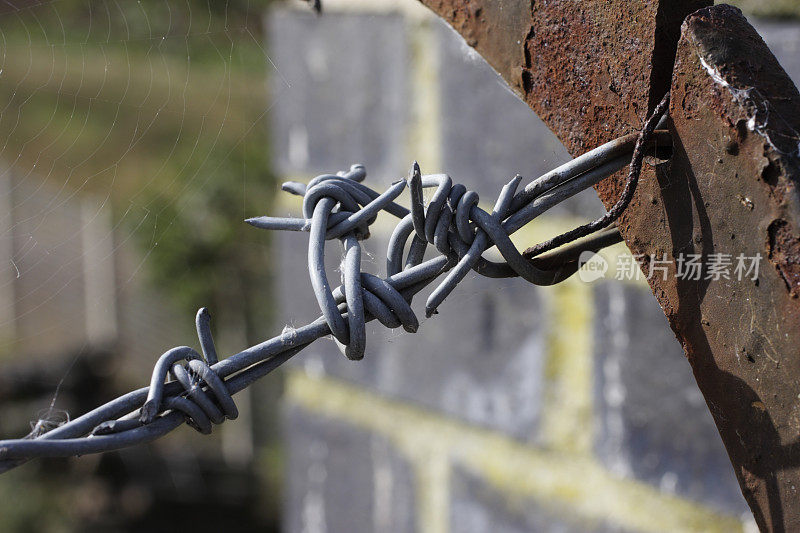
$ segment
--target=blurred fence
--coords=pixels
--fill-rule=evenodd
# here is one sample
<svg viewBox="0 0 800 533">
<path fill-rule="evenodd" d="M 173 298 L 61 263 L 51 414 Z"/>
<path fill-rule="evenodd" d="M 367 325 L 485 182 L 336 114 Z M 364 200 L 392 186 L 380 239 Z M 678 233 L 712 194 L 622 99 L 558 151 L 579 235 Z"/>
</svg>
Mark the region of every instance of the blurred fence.
<svg viewBox="0 0 800 533">
<path fill-rule="evenodd" d="M 682 351 L 644 280 L 615 280 L 615 256 L 627 253 L 620 244 L 607 252 L 611 266 L 605 278 L 589 283 L 576 278 L 556 287 L 536 288 L 520 280 L 467 279 L 415 336 L 373 328 L 364 361 L 347 362 L 332 342 L 310 345 L 287 372 L 285 423 L 288 455 L 285 523 L 288 531 L 482 531 L 731 530 L 754 527 L 717 431 Z M 287 178 L 308 179 L 315 174 L 345 169 L 355 162 L 367 164 L 367 182 L 381 189 L 403 175 L 414 158 L 425 172 L 446 172 L 488 200 L 516 172 L 530 180 L 569 158 L 564 149 L 536 116 L 505 87 L 499 77 L 449 28 L 414 5 L 386 3 L 383 11 L 368 2 L 329 2 L 322 18 L 294 10 L 274 10 L 265 18 L 270 51 L 278 72 L 271 81 L 273 141 L 278 170 Z M 278 280 L 287 325 L 319 315 L 316 303 L 299 265 L 305 265 L 305 239 L 296 235 L 276 235 Z M 519 242 L 534 242 L 603 212 L 599 202 L 590 191 L 520 231 Z M 759 29 L 793 79 L 800 79 L 800 24 L 758 23 Z M 366 245 L 382 258 L 388 235 L 375 232 Z M 284 212 L 298 212 L 298 205 L 285 204 Z"/>
</svg>

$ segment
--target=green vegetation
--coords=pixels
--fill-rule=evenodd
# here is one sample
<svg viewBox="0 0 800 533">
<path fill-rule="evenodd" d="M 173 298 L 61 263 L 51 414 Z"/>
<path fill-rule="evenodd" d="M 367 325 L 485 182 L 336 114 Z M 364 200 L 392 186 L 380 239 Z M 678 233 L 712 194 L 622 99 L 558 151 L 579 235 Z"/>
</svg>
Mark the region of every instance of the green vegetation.
<svg viewBox="0 0 800 533">
<path fill-rule="evenodd" d="M 122 239 L 132 236 L 146 256 L 142 271 L 190 317 L 199 306 L 208 306 L 218 318 L 234 307 L 238 317 L 245 308 L 262 328 L 267 318 L 252 301 L 266 290 L 264 271 L 266 243 L 265 232 L 244 232 L 243 218 L 265 212 L 274 187 L 268 159 L 266 126 L 268 59 L 262 48 L 261 16 L 265 2 L 188 0 L 163 1 L 68 1 L 37 3 L 0 18 L 3 48 L 0 94 L 4 107 L 0 120 L 2 160 L 12 166 L 16 179 L 47 180 L 64 189 L 57 202 L 70 195 L 91 193 L 112 203 Z M 252 322 L 245 329 L 248 340 L 256 340 Z"/>
<path fill-rule="evenodd" d="M 791 19 L 800 19 L 800 1 L 796 0 L 729 0 L 724 2 L 715 2 L 718 3 L 727 3 L 740 8 L 747 16 L 751 16 L 763 18 L 784 20 Z"/>
<path fill-rule="evenodd" d="M 242 219 L 267 212 L 276 185 L 269 161 L 267 125 L 268 99 L 266 82 L 272 68 L 262 44 L 262 16 L 268 0 L 13 0 L 18 10 L 0 6 L 0 161 L 9 166 L 15 182 L 49 183 L 47 200 L 55 205 L 73 197 L 91 195 L 114 210 L 116 244 L 139 249 L 118 279 L 124 291 L 128 276 L 146 277 L 180 312 L 174 326 L 190 328 L 196 309 L 206 305 L 213 314 L 212 327 L 233 332 L 227 344 L 256 343 L 269 332 L 270 309 L 261 303 L 269 294 L 268 234 L 245 225 Z M 93 462 L 37 461 L 0 477 L 0 531 L 82 531 L 108 507 L 109 488 L 91 470 Z M 265 511 L 273 521 L 279 510 L 278 479 L 273 476 L 261 480 L 270 498 Z M 277 458 L 275 431 L 264 431 L 274 439 L 258 452 L 260 457 Z M 268 423 L 274 413 L 259 405 L 260 422 Z"/>
<path fill-rule="evenodd" d="M 69 517 L 68 493 L 63 490 L 63 486 L 58 482 L 40 482 L 32 480 L 29 469 L 21 469 L 3 474 L 4 478 L 0 484 L 0 530 L 14 533 L 63 532 L 72 530 L 72 521 L 63 517 Z"/>
</svg>

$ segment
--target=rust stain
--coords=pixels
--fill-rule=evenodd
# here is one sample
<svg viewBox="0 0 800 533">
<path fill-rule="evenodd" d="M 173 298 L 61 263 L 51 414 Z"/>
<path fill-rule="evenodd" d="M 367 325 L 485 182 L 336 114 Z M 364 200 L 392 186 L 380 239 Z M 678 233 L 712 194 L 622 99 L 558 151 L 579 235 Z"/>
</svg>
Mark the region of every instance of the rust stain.
<svg viewBox="0 0 800 533">
<path fill-rule="evenodd" d="M 786 286 L 792 297 L 797 298 L 800 293 L 800 237 L 792 231 L 787 221 L 782 219 L 776 219 L 768 226 L 768 258 L 780 274 Z"/>
<path fill-rule="evenodd" d="M 661 196 L 662 213 L 642 205 L 631 213 L 626 235 L 635 235 L 633 246 L 642 254 L 659 247 L 671 246 L 674 254 L 700 254 L 706 263 L 712 254 L 763 258 L 757 279 L 651 280 L 651 285 L 684 349 L 723 439 L 746 498 L 762 531 L 790 531 L 800 529 L 800 499 L 792 487 L 800 482 L 800 450 L 797 385 L 800 380 L 800 304 L 791 292 L 798 279 L 800 200 L 795 192 L 800 175 L 796 156 L 787 150 L 786 136 L 800 127 L 800 95 L 754 29 L 734 7 L 717 6 L 692 14 L 684 23 L 673 76 L 670 126 L 675 144 L 673 159 L 656 173 L 656 181 L 643 183 L 642 192 Z M 766 108 L 780 111 L 789 121 L 770 121 L 762 111 Z M 663 225 L 647 222 L 665 219 Z"/>
</svg>

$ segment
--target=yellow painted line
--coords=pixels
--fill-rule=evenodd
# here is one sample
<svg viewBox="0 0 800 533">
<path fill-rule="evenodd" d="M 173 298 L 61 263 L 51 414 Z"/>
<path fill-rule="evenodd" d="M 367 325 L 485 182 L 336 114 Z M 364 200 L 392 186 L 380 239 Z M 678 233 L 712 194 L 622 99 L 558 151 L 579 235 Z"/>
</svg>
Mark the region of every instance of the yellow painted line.
<svg viewBox="0 0 800 533">
<path fill-rule="evenodd" d="M 446 533 L 450 532 L 449 516 L 450 470 L 448 451 L 440 444 L 431 443 L 425 456 L 418 456 L 414 458 L 414 468 L 416 476 L 416 486 L 415 495 L 417 514 L 417 530 L 421 533 Z"/>
<path fill-rule="evenodd" d="M 431 20 L 417 20 L 408 20 L 409 52 L 411 67 L 408 89 L 411 95 L 410 102 L 410 122 L 407 128 L 407 167 L 402 170 L 407 173 L 411 166 L 412 161 L 417 160 L 423 173 L 428 174 L 447 172 L 442 167 L 442 135 L 439 75 L 438 55 L 430 51 L 438 50 L 437 33 Z"/>
<path fill-rule="evenodd" d="M 546 376 L 544 405 L 542 411 L 541 435 L 543 445 L 554 450 L 587 455 L 591 453 L 592 434 L 592 376 L 593 298 L 590 285 L 574 277 L 558 285 L 541 291 L 548 303 L 549 318 L 553 325 L 548 332 L 548 347 L 545 371 Z"/>
<path fill-rule="evenodd" d="M 410 93 L 409 120 L 406 132 L 406 150 L 407 167 L 405 173 L 410 169 L 412 161 L 417 161 L 424 173 L 442 172 L 442 138 L 438 56 L 429 52 L 438 49 L 437 37 L 430 12 L 425 8 L 424 15 L 406 18 L 410 72 L 407 89 Z M 414 461 L 417 480 L 415 495 L 417 506 L 417 530 L 423 533 L 446 533 L 450 532 L 449 515 L 450 473 L 448 452 L 443 443 L 438 446 L 432 443 L 425 455 L 416 457 Z M 393 217 L 379 217 L 375 232 L 387 235 L 391 234 L 397 222 Z M 402 205 L 409 205 L 410 198 L 407 190 L 397 201 Z"/>
<path fill-rule="evenodd" d="M 713 512 L 693 502 L 660 493 L 652 487 L 636 481 L 616 478 L 590 457 L 582 454 L 569 454 L 532 448 L 501 434 L 467 425 L 329 378 L 313 378 L 295 369 L 287 373 L 286 396 L 289 401 L 313 413 L 336 419 L 387 438 L 423 473 L 417 480 L 423 485 L 434 483 L 433 487 L 421 487 L 421 531 L 439 533 L 446 531 L 448 512 L 446 474 L 442 473 L 441 456 L 446 453 L 450 461 L 460 464 L 511 497 L 523 497 L 569 509 L 582 519 L 609 522 L 635 531 L 731 532 L 743 530 L 738 518 Z"/>
</svg>

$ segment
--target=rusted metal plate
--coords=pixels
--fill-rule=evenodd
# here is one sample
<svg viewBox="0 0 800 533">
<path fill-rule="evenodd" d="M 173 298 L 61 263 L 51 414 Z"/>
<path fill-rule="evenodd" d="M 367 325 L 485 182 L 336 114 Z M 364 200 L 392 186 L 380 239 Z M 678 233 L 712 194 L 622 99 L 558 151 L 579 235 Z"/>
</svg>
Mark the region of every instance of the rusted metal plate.
<svg viewBox="0 0 800 533">
<path fill-rule="evenodd" d="M 658 216 L 643 220 L 633 212 L 626 233 L 635 236 L 644 251 L 670 254 L 701 254 L 706 265 L 713 260 L 712 253 L 763 257 L 758 279 L 719 279 L 655 281 L 653 288 L 694 369 L 695 376 L 718 426 L 744 492 L 763 531 L 800 531 L 800 284 L 800 198 L 797 187 L 800 182 L 800 94 L 759 36 L 737 9 L 722 5 L 693 14 L 685 23 L 679 45 L 672 87 L 671 123 L 676 151 L 666 172 L 657 172 L 658 180 L 645 183 L 640 194 L 657 199 Z"/>
<path fill-rule="evenodd" d="M 694 10 L 712 4 L 707 0 L 688 0 L 632 2 L 628 0 L 548 0 L 532 2 L 527 0 L 421 0 L 449 23 L 477 50 L 548 125 L 574 156 L 621 135 L 638 130 L 647 114 L 668 89 L 675 49 L 682 19 Z"/>
<path fill-rule="evenodd" d="M 698 11 L 686 20 L 678 47 L 671 92 L 670 124 L 675 150 L 670 163 L 659 168 L 654 179 L 643 179 L 622 229 L 631 252 L 644 254 L 642 270 L 649 272 L 649 258 L 668 256 L 669 272 L 665 280 L 655 275 L 649 282 L 685 351 L 726 446 L 744 494 L 762 531 L 800 531 L 800 298 L 800 199 L 797 188 L 800 178 L 800 94 L 764 43 L 737 9 L 722 5 Z M 704 268 L 699 281 L 676 275 L 679 257 L 686 258 L 699 254 Z M 751 258 L 761 256 L 757 280 L 734 275 L 738 257 Z M 730 278 L 715 279 L 707 267 L 718 259 L 730 258 Z"/>
<path fill-rule="evenodd" d="M 648 274 L 650 257 L 669 258 L 668 277 L 653 276 L 649 281 L 687 355 L 722 436 L 744 493 L 761 529 L 775 531 L 800 530 L 800 225 L 798 152 L 800 146 L 800 95 L 763 42 L 737 9 L 722 5 L 700 10 L 687 19 L 680 32 L 682 19 L 710 1 L 645 2 L 544 0 L 540 1 L 422 0 L 464 36 L 540 116 L 574 155 L 636 129 L 672 82 L 671 130 L 675 140 L 675 153 L 670 163 L 644 173 L 635 196 L 619 225 L 631 252 L 643 255 L 642 268 Z M 707 265 L 715 254 L 730 254 L 733 272 L 739 253 L 746 257 L 762 254 L 758 279 L 677 279 L 675 260 L 681 254 L 699 254 Z M 614 176 L 597 187 L 607 207 L 615 202 L 621 189 L 622 176 Z"/>
<path fill-rule="evenodd" d="M 495 69 L 509 85 L 542 119 L 574 157 L 619 136 L 639 130 L 648 114 L 668 90 L 681 23 L 688 14 L 713 3 L 709 0 L 656 0 L 632 2 L 628 0 L 547 0 L 532 2 L 525 0 L 420 0 L 452 25 Z M 625 175 L 624 171 L 596 185 L 597 193 L 607 207 L 614 204 L 622 192 Z M 620 219 L 623 230 L 632 213 L 640 213 L 630 208 Z M 631 204 L 648 209 L 638 193 Z M 653 179 L 652 169 L 645 168 L 642 177 L 645 181 Z"/>
</svg>

